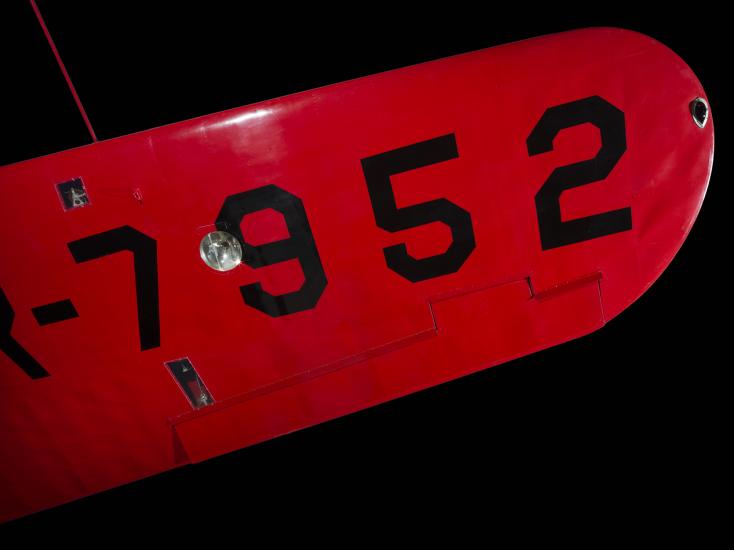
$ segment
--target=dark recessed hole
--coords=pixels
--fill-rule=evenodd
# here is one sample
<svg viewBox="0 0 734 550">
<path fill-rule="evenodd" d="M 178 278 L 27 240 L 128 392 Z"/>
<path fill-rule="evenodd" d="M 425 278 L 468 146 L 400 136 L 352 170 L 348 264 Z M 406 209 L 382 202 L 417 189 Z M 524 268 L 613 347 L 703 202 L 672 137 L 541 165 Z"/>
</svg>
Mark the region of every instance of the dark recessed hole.
<svg viewBox="0 0 734 550">
<path fill-rule="evenodd" d="M 708 120 L 709 114 L 709 110 L 707 102 L 702 98 L 697 98 L 692 101 L 690 105 L 691 113 L 695 123 L 701 128 L 705 126 Z"/>
</svg>

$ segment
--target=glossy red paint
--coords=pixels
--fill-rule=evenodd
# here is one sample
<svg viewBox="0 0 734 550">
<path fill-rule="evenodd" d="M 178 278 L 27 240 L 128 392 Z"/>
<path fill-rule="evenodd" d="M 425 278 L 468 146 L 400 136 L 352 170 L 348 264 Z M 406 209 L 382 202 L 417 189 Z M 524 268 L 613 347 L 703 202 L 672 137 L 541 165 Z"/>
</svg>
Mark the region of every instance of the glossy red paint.
<svg viewBox="0 0 734 550">
<path fill-rule="evenodd" d="M 529 40 L 353 80 L 0 168 L 0 186 L 5 197 L 0 225 L 5 243 L 0 284 L 15 312 L 12 334 L 51 374 L 35 381 L 0 353 L 0 441 L 0 519 L 12 518 L 312 425 L 587 334 L 623 311 L 655 281 L 684 241 L 705 196 L 713 158 L 713 123 L 697 128 L 688 109 L 692 99 L 706 96 L 694 74 L 672 51 L 646 36 L 618 29 L 589 29 Z M 211 229 L 226 196 L 273 183 L 302 199 L 329 284 L 314 309 L 274 318 L 244 304 L 238 287 L 257 281 L 275 295 L 298 289 L 304 277 L 295 260 L 255 270 L 243 265 L 228 273 L 213 272 L 199 259 L 198 242 Z M 554 168 L 594 157 L 600 145 L 599 131 L 588 123 L 559 132 L 552 152 L 529 156 L 525 140 L 547 108 L 598 95 L 625 113 L 627 150 L 606 179 L 562 194 L 564 220 L 631 206 L 632 230 L 544 251 L 541 247 L 534 197 Z M 452 237 L 440 223 L 390 234 L 376 226 L 360 159 L 453 132 L 460 157 L 391 178 L 399 207 L 443 197 L 470 212 L 477 246 L 458 272 L 413 284 L 387 268 L 382 249 L 403 242 L 416 258 L 442 253 Z M 67 247 L 68 242 L 121 226 L 131 226 L 157 240 L 161 346 L 140 351 L 131 253 L 76 264 Z M 195 412 L 163 363 L 188 356 L 217 403 Z M 268 210 L 244 219 L 243 230 L 254 243 L 287 237 L 281 216 Z M 63 211 L 55 185 L 76 177 L 82 177 L 91 201 L 88 207 Z M 79 317 L 40 327 L 30 309 L 70 297 Z"/>
</svg>

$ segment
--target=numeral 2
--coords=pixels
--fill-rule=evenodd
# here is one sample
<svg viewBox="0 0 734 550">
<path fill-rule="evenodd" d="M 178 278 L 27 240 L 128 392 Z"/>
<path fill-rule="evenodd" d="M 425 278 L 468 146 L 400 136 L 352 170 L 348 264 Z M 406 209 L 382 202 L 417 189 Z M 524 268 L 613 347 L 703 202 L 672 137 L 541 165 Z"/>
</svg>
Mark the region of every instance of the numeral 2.
<svg viewBox="0 0 734 550">
<path fill-rule="evenodd" d="M 552 151 L 554 139 L 561 130 L 586 123 L 591 123 L 601 131 L 601 147 L 594 158 L 555 169 L 536 195 L 535 199 L 542 249 L 546 250 L 576 243 L 632 229 L 631 207 L 562 222 L 559 199 L 562 191 L 605 179 L 626 151 L 626 138 L 624 113 L 599 96 L 593 96 L 547 109 L 527 139 L 527 148 L 530 156 Z"/>
</svg>

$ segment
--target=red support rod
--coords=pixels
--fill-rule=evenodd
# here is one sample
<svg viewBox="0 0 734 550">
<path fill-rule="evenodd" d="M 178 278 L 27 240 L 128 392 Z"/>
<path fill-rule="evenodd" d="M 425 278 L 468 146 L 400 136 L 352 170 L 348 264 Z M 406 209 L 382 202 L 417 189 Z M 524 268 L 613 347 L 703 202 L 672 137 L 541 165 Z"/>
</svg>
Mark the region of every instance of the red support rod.
<svg viewBox="0 0 734 550">
<path fill-rule="evenodd" d="M 82 103 L 76 91 L 72 81 L 69 75 L 47 27 L 35 0 L 29 0 L 46 38 L 59 66 L 87 128 L 94 142 L 98 141 L 96 135 Z"/>
</svg>

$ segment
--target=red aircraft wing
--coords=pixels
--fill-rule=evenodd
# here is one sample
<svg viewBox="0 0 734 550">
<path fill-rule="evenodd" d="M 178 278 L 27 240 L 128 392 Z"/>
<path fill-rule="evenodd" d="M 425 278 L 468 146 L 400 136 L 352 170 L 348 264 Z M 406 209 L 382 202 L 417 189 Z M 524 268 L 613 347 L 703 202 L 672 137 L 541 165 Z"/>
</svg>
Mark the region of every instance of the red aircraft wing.
<svg viewBox="0 0 734 550">
<path fill-rule="evenodd" d="M 590 29 L 533 39 L 362 78 L 127 136 L 0 168 L 3 202 L 0 226 L 5 243 L 0 279 L 0 383 L 5 394 L 0 402 L 0 519 L 12 518 L 303 428 L 587 334 L 622 312 L 656 280 L 682 244 L 701 206 L 711 171 L 714 135 L 701 85 L 680 57 L 649 37 L 619 29 Z M 200 241 L 216 230 L 234 235 L 244 251 L 241 265 L 225 273 L 210 268 L 200 256 Z"/>
</svg>

